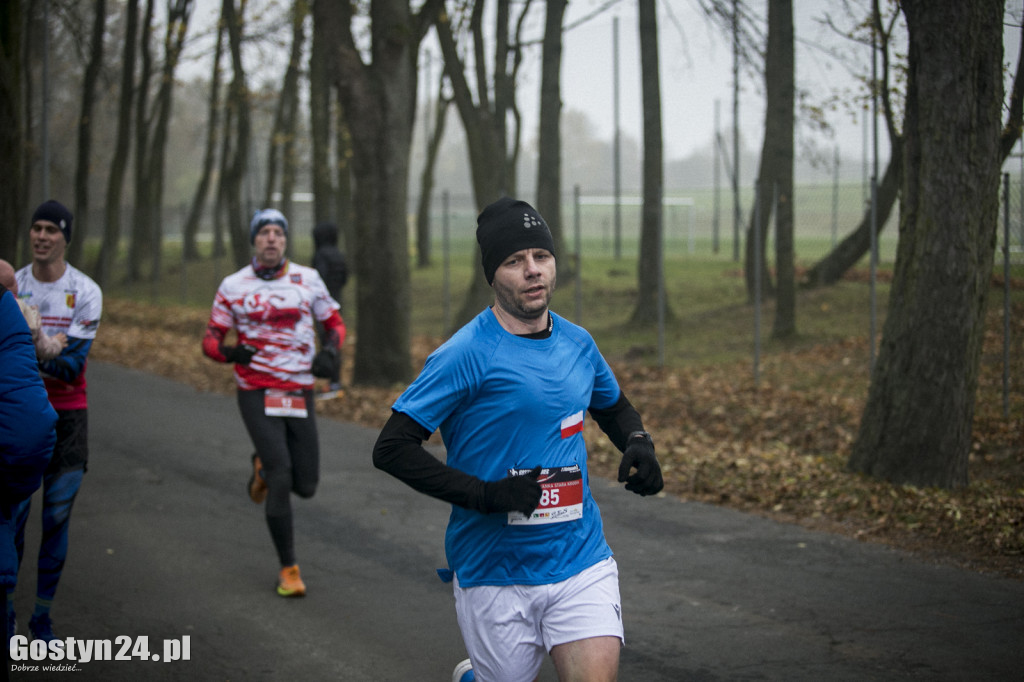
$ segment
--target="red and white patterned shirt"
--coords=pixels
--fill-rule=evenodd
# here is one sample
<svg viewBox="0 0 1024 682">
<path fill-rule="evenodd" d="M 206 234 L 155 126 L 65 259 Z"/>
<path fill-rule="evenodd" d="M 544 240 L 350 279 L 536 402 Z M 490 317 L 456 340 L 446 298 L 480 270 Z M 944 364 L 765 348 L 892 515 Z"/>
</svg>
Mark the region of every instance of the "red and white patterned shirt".
<svg viewBox="0 0 1024 682">
<path fill-rule="evenodd" d="M 317 270 L 288 261 L 274 279 L 266 280 L 257 276 L 251 264 L 224 279 L 218 289 L 211 312 L 204 352 L 213 359 L 224 360 L 218 348 L 228 330 L 233 329 L 238 333 L 238 344 L 246 344 L 259 349 L 248 365 L 235 364 L 235 374 L 238 387 L 243 390 L 270 388 L 288 390 L 311 388 L 315 382 L 310 370 L 316 351 L 316 335 L 314 321 L 329 322 L 338 329 L 339 345 L 344 340 L 345 326 L 337 312 L 340 306 L 330 295 Z M 210 335 L 219 331 L 219 339 Z"/>
</svg>

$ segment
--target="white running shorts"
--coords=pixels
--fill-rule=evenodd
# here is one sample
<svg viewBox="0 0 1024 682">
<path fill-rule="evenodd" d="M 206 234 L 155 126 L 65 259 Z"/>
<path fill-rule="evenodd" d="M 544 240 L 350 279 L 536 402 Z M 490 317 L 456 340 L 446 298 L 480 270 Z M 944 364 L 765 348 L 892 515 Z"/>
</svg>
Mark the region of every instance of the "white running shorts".
<svg viewBox="0 0 1024 682">
<path fill-rule="evenodd" d="M 564 581 L 548 585 L 527 585 L 459 587 L 456 574 L 454 584 L 457 618 L 478 682 L 521 682 L 534 680 L 539 672 L 545 656 L 554 646 L 593 637 L 614 636 L 624 641 L 617 565 L 613 558 L 608 558 Z"/>
</svg>

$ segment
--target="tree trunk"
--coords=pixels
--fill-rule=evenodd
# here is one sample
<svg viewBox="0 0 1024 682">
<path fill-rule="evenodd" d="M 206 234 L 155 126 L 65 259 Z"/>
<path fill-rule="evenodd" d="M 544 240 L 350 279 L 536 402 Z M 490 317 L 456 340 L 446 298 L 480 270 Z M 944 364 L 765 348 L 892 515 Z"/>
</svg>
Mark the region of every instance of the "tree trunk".
<svg viewBox="0 0 1024 682">
<path fill-rule="evenodd" d="M 168 22 L 164 44 L 164 57 L 159 90 L 155 101 L 156 115 L 145 177 L 146 194 L 150 203 L 152 251 L 152 264 L 150 278 L 156 293 L 162 274 L 164 170 L 169 126 L 171 115 L 176 70 L 186 37 L 193 0 L 174 0 L 174 4 L 168 3 Z"/>
<path fill-rule="evenodd" d="M 638 262 L 638 295 L 632 318 L 633 324 L 648 325 L 658 322 L 659 292 L 663 279 L 662 267 L 663 199 L 663 151 L 659 60 L 658 49 L 656 4 L 654 0 L 638 0 L 640 42 L 644 140 L 643 179 L 643 202 L 641 220 L 640 252 Z"/>
<path fill-rule="evenodd" d="M 561 97 L 560 76 L 562 49 L 562 23 L 568 0 L 547 0 L 546 5 L 546 16 L 541 71 L 537 175 L 536 208 L 545 219 L 552 233 L 555 251 L 558 256 L 567 256 L 561 209 L 561 150 L 560 117 L 562 106 Z M 560 262 L 559 273 L 564 281 L 568 281 L 575 274 L 569 258 L 563 257 Z"/>
<path fill-rule="evenodd" d="M 142 279 L 142 263 L 151 256 L 152 240 L 153 210 L 147 180 L 149 141 L 149 128 L 147 118 L 149 107 L 149 92 L 153 62 L 151 48 L 155 0 L 147 0 L 145 13 L 142 21 L 139 45 L 141 60 L 140 73 L 136 91 L 135 112 L 134 206 L 130 235 L 127 282 L 136 282 Z"/>
<path fill-rule="evenodd" d="M 69 258 L 71 262 L 81 262 L 83 244 L 88 233 L 89 219 L 89 186 L 92 140 L 92 114 L 96 97 L 96 87 L 103 59 L 103 45 L 106 17 L 106 0 L 96 0 L 90 48 L 90 57 L 83 78 L 82 105 L 78 123 L 78 140 L 75 179 L 75 238 L 70 245 Z"/>
<path fill-rule="evenodd" d="M 766 60 L 766 88 L 768 115 L 779 135 L 772 152 L 777 154 L 775 183 L 778 189 L 775 206 L 776 244 L 776 308 L 771 337 L 778 339 L 790 338 L 796 334 L 796 298 L 794 227 L 794 144 L 795 68 L 793 12 L 792 0 L 770 0 L 768 14 L 769 27 Z"/>
<path fill-rule="evenodd" d="M 292 194 L 294 190 L 296 161 L 294 151 L 296 133 L 299 91 L 300 61 L 305 40 L 304 23 L 309 10 L 307 4 L 301 0 L 292 4 L 292 32 L 293 36 L 290 57 L 279 96 L 270 136 L 267 168 L 268 178 L 262 206 L 273 206 L 273 195 L 276 189 L 278 169 L 281 173 L 281 201 L 278 208 L 287 216 L 292 215 Z"/>
<path fill-rule="evenodd" d="M 217 36 L 213 60 L 208 103 L 208 124 L 201 176 L 191 203 L 183 232 L 183 260 L 198 260 L 200 256 L 196 238 L 211 183 L 216 156 L 217 140 L 220 115 L 221 58 L 223 53 L 223 26 L 219 25 L 217 29 Z"/>
<path fill-rule="evenodd" d="M 357 384 L 386 385 L 408 381 L 411 375 L 410 354 L 410 266 L 406 216 L 409 164 L 416 97 L 418 47 L 428 24 L 413 14 L 405 0 L 373 0 L 370 7 L 371 63 L 365 65 L 352 33 L 351 5 L 331 6 L 327 13 L 328 33 L 339 38 L 332 58 L 337 59 L 338 91 L 352 135 L 355 222 L 354 265 L 356 280 L 356 317 L 359 323 L 353 380 Z M 430 1 L 423 8 L 424 16 L 432 16 L 437 9 Z"/>
<path fill-rule="evenodd" d="M 871 209 L 869 204 L 858 227 L 833 250 L 807 271 L 801 287 L 810 288 L 834 284 L 867 253 L 870 247 Z M 880 31 L 882 38 L 883 70 L 883 81 L 879 88 L 883 94 L 884 111 L 891 145 L 890 160 L 876 191 L 877 211 L 877 227 L 879 234 L 883 231 L 898 197 L 902 178 L 902 136 L 896 133 L 895 123 L 892 119 L 892 108 L 888 104 L 888 62 L 887 53 L 888 35 Z M 1021 44 L 1006 120 L 1001 139 L 1001 157 L 1004 162 L 1020 138 L 1022 126 L 1022 112 L 1024 108 L 1024 40 Z M 1020 35 L 1024 39 L 1024 25 Z"/>
<path fill-rule="evenodd" d="M 336 201 L 334 174 L 331 164 L 331 115 L 330 84 L 335 77 L 329 73 L 330 62 L 328 55 L 330 36 L 325 34 L 325 20 L 320 17 L 331 0 L 315 0 L 312 7 L 313 21 L 309 67 L 310 95 L 310 116 L 312 176 L 314 211 L 314 225 L 324 222 L 339 222 L 339 216 L 335 213 Z"/>
<path fill-rule="evenodd" d="M 233 77 L 229 88 L 228 105 L 228 117 L 235 129 L 234 144 L 225 149 L 222 159 L 223 168 L 221 182 L 222 199 L 226 215 L 226 222 L 234 265 L 240 269 L 249 261 L 250 247 L 247 221 L 243 212 L 241 190 L 248 159 L 248 154 L 251 135 L 249 93 L 246 83 L 241 53 L 242 33 L 245 18 L 235 10 L 234 0 L 223 0 L 223 21 L 228 33 L 230 51 L 232 58 Z M 226 127 L 225 140 L 229 139 Z"/>
<path fill-rule="evenodd" d="M 985 308 L 990 284 L 998 225 L 1002 83 L 1002 1 L 982 0 L 965 3 L 936 3 L 925 0 L 905 0 L 901 4 L 908 25 L 908 79 L 904 137 L 904 177 L 899 240 L 889 306 L 867 403 L 849 462 L 850 469 L 900 484 L 953 488 L 966 486 Z"/>
<path fill-rule="evenodd" d="M 130 149 L 132 133 L 132 114 L 134 98 L 134 78 L 139 12 L 137 0 L 127 0 L 124 44 L 122 49 L 120 90 L 116 142 L 107 184 L 103 242 L 93 270 L 98 284 L 102 287 L 106 285 L 116 260 L 120 242 L 121 222 L 121 202 Z"/>
<path fill-rule="evenodd" d="M 352 137 L 343 107 L 339 104 L 335 121 L 336 136 L 335 155 L 335 165 L 337 173 L 337 184 L 335 212 L 338 217 L 340 235 L 345 239 L 343 249 L 348 250 L 355 242 L 355 224 L 352 159 L 353 153 Z"/>
<path fill-rule="evenodd" d="M 869 204 L 857 228 L 846 237 L 828 254 L 820 260 L 806 272 L 801 286 L 808 289 L 834 284 L 869 251 L 871 242 L 871 208 Z M 899 195 L 899 188 L 902 181 L 902 140 L 893 139 L 890 160 L 882 179 L 876 190 L 877 234 L 881 234 L 895 205 Z"/>
<path fill-rule="evenodd" d="M 515 101 L 515 83 L 521 56 L 517 37 L 513 45 L 509 44 L 509 0 L 498 0 L 496 14 L 495 46 L 493 62 L 496 66 L 492 82 L 487 77 L 484 49 L 483 0 L 474 3 L 470 24 L 475 64 L 475 97 L 466 75 L 466 70 L 453 34 L 449 14 L 439 11 L 435 25 L 445 64 L 445 70 L 452 85 L 454 100 L 464 127 L 471 170 L 474 195 L 478 211 L 503 195 L 516 196 L 515 162 L 518 146 L 518 127 L 512 136 L 516 143 L 510 146 L 506 120 L 511 114 L 518 123 Z M 454 324 L 456 328 L 465 324 L 493 301 L 493 292 L 483 276 L 479 250 L 474 248 L 471 282 L 461 308 L 456 314 Z M 489 89 L 493 81 L 493 100 Z"/>
<path fill-rule="evenodd" d="M 417 250 L 417 266 L 423 268 L 431 265 L 431 240 L 430 215 L 435 178 L 436 161 L 438 156 L 446 125 L 446 120 L 450 101 L 443 96 L 443 72 L 439 80 L 437 96 L 434 108 L 434 127 L 430 134 L 424 165 L 421 175 L 420 190 L 417 212 L 416 228 Z"/>
<path fill-rule="evenodd" d="M 790 203 L 790 231 L 792 225 L 793 109 L 794 104 L 793 39 L 791 0 L 769 0 L 769 32 L 765 68 L 766 91 L 765 129 L 758 172 L 758 190 L 747 230 L 744 269 L 748 300 L 754 301 L 757 285 L 764 295 L 773 296 L 777 293 L 768 270 L 766 260 L 766 244 L 777 198 L 779 206 L 785 201 Z M 789 35 L 772 36 L 772 28 Z M 772 16 L 788 17 L 788 21 L 778 18 L 772 23 Z M 760 273 L 760 283 L 756 282 L 758 269 Z M 779 226 L 779 216 L 775 215 L 776 225 Z M 754 230 L 759 232 L 755 240 Z"/>
<path fill-rule="evenodd" d="M 5 2 L 0 9 L 0 162 L 4 167 L 16 171 L 5 174 L 5 190 L 0 196 L 0 253 L 9 254 L 12 262 L 16 253 L 20 233 L 24 228 L 25 177 L 22 171 L 24 167 L 24 127 L 22 114 L 23 58 L 23 15 L 21 2 Z"/>
</svg>

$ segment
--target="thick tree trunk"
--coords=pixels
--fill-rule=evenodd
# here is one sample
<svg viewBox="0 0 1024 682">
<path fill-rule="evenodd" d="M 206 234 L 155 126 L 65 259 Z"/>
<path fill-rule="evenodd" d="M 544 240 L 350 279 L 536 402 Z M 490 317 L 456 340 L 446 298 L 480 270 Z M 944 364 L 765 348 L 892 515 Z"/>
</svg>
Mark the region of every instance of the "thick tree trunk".
<svg viewBox="0 0 1024 682">
<path fill-rule="evenodd" d="M 413 121 L 415 114 L 418 48 L 427 24 L 414 14 L 404 0 L 373 0 L 370 10 L 372 63 L 365 65 L 352 35 L 351 6 L 331 7 L 324 18 L 329 32 L 339 37 L 337 49 L 332 53 L 337 67 L 339 96 L 352 134 L 355 230 L 355 244 L 351 246 L 356 280 L 356 316 L 359 325 L 353 381 L 360 384 L 385 385 L 408 381 L 411 375 L 410 352 L 410 272 L 408 231 L 406 211 Z M 437 6 L 428 1 L 421 11 L 432 18 Z"/>
<path fill-rule="evenodd" d="M 22 171 L 24 167 L 24 127 L 22 113 L 23 60 L 22 56 L 23 16 L 21 2 L 5 2 L 0 8 L 0 160 L 6 168 L 14 171 L 5 174 L 5 190 L 0 197 L 0 253 L 10 254 L 9 258 L 12 262 L 17 249 L 19 234 L 25 224 L 24 213 L 25 177 Z"/>
<path fill-rule="evenodd" d="M 639 0 L 638 4 L 643 111 L 643 203 L 641 211 L 641 229 L 638 265 L 638 295 L 632 318 L 634 324 L 645 325 L 654 324 L 658 318 L 660 285 L 663 277 L 662 268 L 663 195 L 664 191 L 663 168 L 663 152 L 659 56 L 658 51 L 656 4 L 654 0 Z"/>
<path fill-rule="evenodd" d="M 980 0 L 964 3 L 936 3 L 925 0 L 904 0 L 902 7 L 907 20 L 909 47 L 904 157 L 905 168 L 901 207 L 900 236 L 887 318 L 865 410 L 849 462 L 850 469 L 901 484 L 952 488 L 966 486 L 985 306 L 989 289 L 997 234 L 1002 90 L 1002 1 Z"/>
</svg>

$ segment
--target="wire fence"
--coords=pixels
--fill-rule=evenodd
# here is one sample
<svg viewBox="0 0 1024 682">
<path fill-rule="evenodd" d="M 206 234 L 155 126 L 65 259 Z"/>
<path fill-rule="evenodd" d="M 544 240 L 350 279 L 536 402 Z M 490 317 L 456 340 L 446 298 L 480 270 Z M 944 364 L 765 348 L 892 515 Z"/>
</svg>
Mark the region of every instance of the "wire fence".
<svg viewBox="0 0 1024 682">
<path fill-rule="evenodd" d="M 707 188 L 667 192 L 663 200 L 663 245 L 666 258 L 705 255 L 742 256 L 742 245 L 748 229 L 749 209 L 754 197 L 754 188 L 741 189 L 739 203 L 744 209 L 738 217 L 734 216 L 732 191 L 719 192 Z M 605 192 L 580 187 L 563 194 L 560 218 L 568 242 L 578 228 L 585 253 L 593 257 L 617 256 L 635 257 L 639 250 L 642 202 L 639 195 L 622 194 L 617 197 Z M 860 184 L 824 185 L 797 186 L 794 199 L 794 229 L 800 261 L 814 261 L 828 253 L 869 214 L 870 205 L 865 202 Z M 440 190 L 432 202 L 430 221 L 432 226 L 448 223 L 451 245 L 457 249 L 474 245 L 477 208 L 471 195 Z M 878 230 L 883 257 L 895 255 L 897 212 L 895 208 Z M 431 229 L 434 240 L 441 240 L 440 230 Z"/>
<path fill-rule="evenodd" d="M 706 188 L 666 192 L 663 214 L 663 254 L 666 259 L 709 256 L 741 261 L 756 188 L 742 188 L 737 201 L 730 190 Z M 579 187 L 563 194 L 560 219 L 567 248 L 580 257 L 621 257 L 634 260 L 639 253 L 642 201 L 638 195 L 619 195 Z M 794 237 L 797 264 L 811 265 L 824 256 L 871 215 L 870 194 L 860 182 L 801 184 L 794 189 Z M 478 209 L 471 194 L 440 189 L 433 194 L 429 215 L 430 253 L 470 254 L 476 247 L 475 232 Z M 1019 174 L 1005 174 L 1001 195 L 999 245 L 994 271 L 1024 263 L 1024 185 Z M 291 254 L 298 262 L 309 262 L 312 257 L 313 203 L 308 195 L 295 195 L 289 215 Z M 166 263 L 179 263 L 182 234 L 188 211 L 184 205 L 165 208 L 162 229 Z M 139 285 L 155 295 L 179 288 L 183 298 L 197 283 L 189 283 L 189 266 L 169 267 Z M 898 205 L 879 219 L 878 242 L 880 263 L 888 264 L 894 261 L 898 236 Z M 197 238 L 204 253 L 209 253 L 213 239 L 213 215 L 206 215 Z M 409 197 L 409 248 L 416 249 L 416 197 Z M 774 223 L 769 222 L 765 250 L 769 266 L 774 259 Z M 221 257 L 213 275 L 221 277 L 234 270 L 229 254 Z M 131 215 L 127 210 L 122 219 L 124 242 L 129 238 Z M 90 224 L 101 225 L 103 213 L 96 211 Z M 739 216 L 733 209 L 740 205 Z"/>
</svg>

